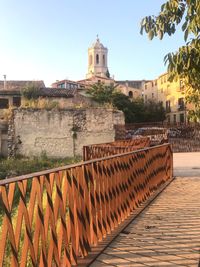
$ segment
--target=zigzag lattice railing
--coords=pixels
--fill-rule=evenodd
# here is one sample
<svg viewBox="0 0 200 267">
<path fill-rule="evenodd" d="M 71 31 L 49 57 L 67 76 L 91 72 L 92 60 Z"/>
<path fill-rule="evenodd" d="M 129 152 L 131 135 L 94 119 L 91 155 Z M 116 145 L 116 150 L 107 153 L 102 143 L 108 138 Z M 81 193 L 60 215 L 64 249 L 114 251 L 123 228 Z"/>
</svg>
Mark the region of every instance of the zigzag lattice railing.
<svg viewBox="0 0 200 267">
<path fill-rule="evenodd" d="M 151 146 L 150 145 L 150 138 L 148 137 L 143 137 L 139 138 L 125 140 L 121 140 L 108 143 L 96 144 L 85 146 L 83 146 L 83 160 L 90 160 L 107 156 L 109 156 L 124 153 L 140 149 Z"/>
<path fill-rule="evenodd" d="M 172 177 L 172 154 L 170 144 L 149 148 L 142 150 L 90 161 L 78 164 L 18 177 L 0 181 L 0 267 L 15 266 L 45 266 L 67 266 L 76 265 L 79 258 L 87 256 L 92 246 L 99 243 L 121 223 L 162 184 Z"/>
</svg>

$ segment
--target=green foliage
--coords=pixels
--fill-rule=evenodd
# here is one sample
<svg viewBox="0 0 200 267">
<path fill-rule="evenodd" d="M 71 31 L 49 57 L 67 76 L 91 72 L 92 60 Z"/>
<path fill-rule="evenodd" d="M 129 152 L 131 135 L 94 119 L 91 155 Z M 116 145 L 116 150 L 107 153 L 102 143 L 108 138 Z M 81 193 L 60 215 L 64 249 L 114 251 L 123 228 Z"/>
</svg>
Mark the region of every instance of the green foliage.
<svg viewBox="0 0 200 267">
<path fill-rule="evenodd" d="M 23 97 L 29 100 L 34 99 L 38 99 L 38 93 L 40 88 L 39 88 L 37 84 L 33 83 L 29 83 L 28 85 L 23 88 L 22 88 L 21 92 Z"/>
<path fill-rule="evenodd" d="M 0 179 L 3 179 L 7 177 L 11 177 L 30 173 L 39 171 L 56 167 L 64 166 L 70 164 L 72 164 L 79 161 L 81 159 L 79 158 L 75 158 L 55 159 L 51 159 L 47 157 L 45 152 L 42 152 L 42 153 L 40 157 L 36 157 L 32 159 L 26 158 L 19 158 L 21 157 L 8 159 L 2 158 L 0 160 Z"/>
<path fill-rule="evenodd" d="M 140 98 L 132 100 L 127 96 L 117 91 L 115 86 L 114 85 L 108 86 L 110 85 L 105 85 L 102 83 L 97 83 L 90 88 L 92 89 L 88 89 L 88 93 L 91 95 L 94 100 L 102 104 L 109 103 L 114 107 L 124 112 L 125 118 L 126 123 L 140 122 L 144 122 L 163 121 L 165 118 L 165 111 L 161 104 L 162 103 L 149 102 L 146 104 L 144 104 L 143 99 Z"/>
<path fill-rule="evenodd" d="M 181 25 L 181 28 L 183 32 L 183 37 L 186 43 L 185 45 L 179 48 L 177 52 L 167 54 L 164 59 L 166 65 L 168 63 L 169 81 L 180 79 L 184 79 L 186 87 L 193 88 L 193 90 L 189 92 L 193 94 L 200 91 L 200 0 L 168 0 L 161 6 L 161 10 L 158 16 L 148 16 L 144 18 L 141 23 L 141 35 L 145 31 L 148 35 L 149 39 L 151 40 L 155 37 L 162 39 L 165 34 L 167 34 L 170 36 L 176 32 L 177 25 Z M 193 97 L 189 100 L 192 101 Z"/>
<path fill-rule="evenodd" d="M 200 92 L 191 88 L 187 90 L 186 97 L 186 103 L 192 104 L 192 108 L 188 111 L 188 119 L 193 122 L 198 122 L 200 117 Z"/>
<path fill-rule="evenodd" d="M 101 104 L 105 103 L 109 103 L 112 96 L 115 90 L 115 88 L 114 84 L 108 85 L 103 84 L 105 83 L 99 82 L 98 83 L 91 85 L 92 86 L 88 89 L 87 93 L 92 96 L 93 99 L 97 102 Z"/>
</svg>

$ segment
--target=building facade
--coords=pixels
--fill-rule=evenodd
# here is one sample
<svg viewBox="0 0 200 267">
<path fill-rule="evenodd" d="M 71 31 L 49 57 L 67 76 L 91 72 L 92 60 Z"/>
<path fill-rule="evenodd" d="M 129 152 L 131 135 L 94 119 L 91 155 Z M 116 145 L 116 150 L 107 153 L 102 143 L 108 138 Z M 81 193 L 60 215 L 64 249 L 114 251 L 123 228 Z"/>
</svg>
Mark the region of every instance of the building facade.
<svg viewBox="0 0 200 267">
<path fill-rule="evenodd" d="M 144 85 L 144 102 L 151 101 L 161 102 L 166 111 L 166 114 L 167 122 L 171 124 L 182 123 L 187 123 L 187 114 L 188 108 L 185 102 L 185 88 L 182 80 L 179 80 L 171 82 L 168 81 L 168 75 L 169 74 L 165 73 L 161 75 L 156 79 L 148 82 Z"/>
</svg>

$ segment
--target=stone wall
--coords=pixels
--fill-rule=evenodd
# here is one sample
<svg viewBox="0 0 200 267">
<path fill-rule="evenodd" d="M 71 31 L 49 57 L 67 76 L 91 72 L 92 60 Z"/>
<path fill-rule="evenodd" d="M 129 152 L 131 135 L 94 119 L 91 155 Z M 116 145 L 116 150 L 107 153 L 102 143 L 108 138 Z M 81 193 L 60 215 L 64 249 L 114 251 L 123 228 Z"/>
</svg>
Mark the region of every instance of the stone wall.
<svg viewBox="0 0 200 267">
<path fill-rule="evenodd" d="M 92 109 L 80 109 L 52 110 L 48 111 L 46 110 L 24 109 L 15 109 L 13 112 L 13 120 L 10 121 L 11 125 L 9 125 L 9 155 L 18 154 L 25 156 L 39 156 L 43 153 L 47 153 L 47 156 L 59 158 L 64 157 L 71 157 L 77 155 L 82 155 L 82 146 L 97 143 L 101 143 L 114 141 L 115 137 L 115 132 L 114 125 L 117 123 L 124 124 L 124 116 L 122 112 L 99 108 L 94 108 Z"/>
</svg>

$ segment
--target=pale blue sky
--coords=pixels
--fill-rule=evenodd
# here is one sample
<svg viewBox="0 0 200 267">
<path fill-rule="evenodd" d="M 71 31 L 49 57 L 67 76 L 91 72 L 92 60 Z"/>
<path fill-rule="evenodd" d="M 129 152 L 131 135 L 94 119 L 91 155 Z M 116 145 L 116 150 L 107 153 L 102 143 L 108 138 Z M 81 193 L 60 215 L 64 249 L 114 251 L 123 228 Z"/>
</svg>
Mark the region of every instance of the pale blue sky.
<svg viewBox="0 0 200 267">
<path fill-rule="evenodd" d="M 142 0 L 138 1 L 130 0 L 25 0 L 0 0 L 1 11 L 0 20 L 0 80 L 6 74 L 8 80 L 43 79 L 47 86 L 55 81 L 67 78 L 73 80 L 84 79 L 87 72 L 87 49 L 95 40 L 98 33 L 100 40 L 108 49 L 108 63 L 110 74 L 114 76 L 116 80 L 125 79 L 153 79 L 166 70 L 163 62 L 163 58 L 168 52 L 176 50 L 179 46 L 183 44 L 183 39 L 180 32 L 173 37 L 165 37 L 163 41 L 157 40 L 149 41 L 146 35 L 140 36 L 140 21 L 146 15 L 157 14 L 164 0 Z"/>
</svg>

